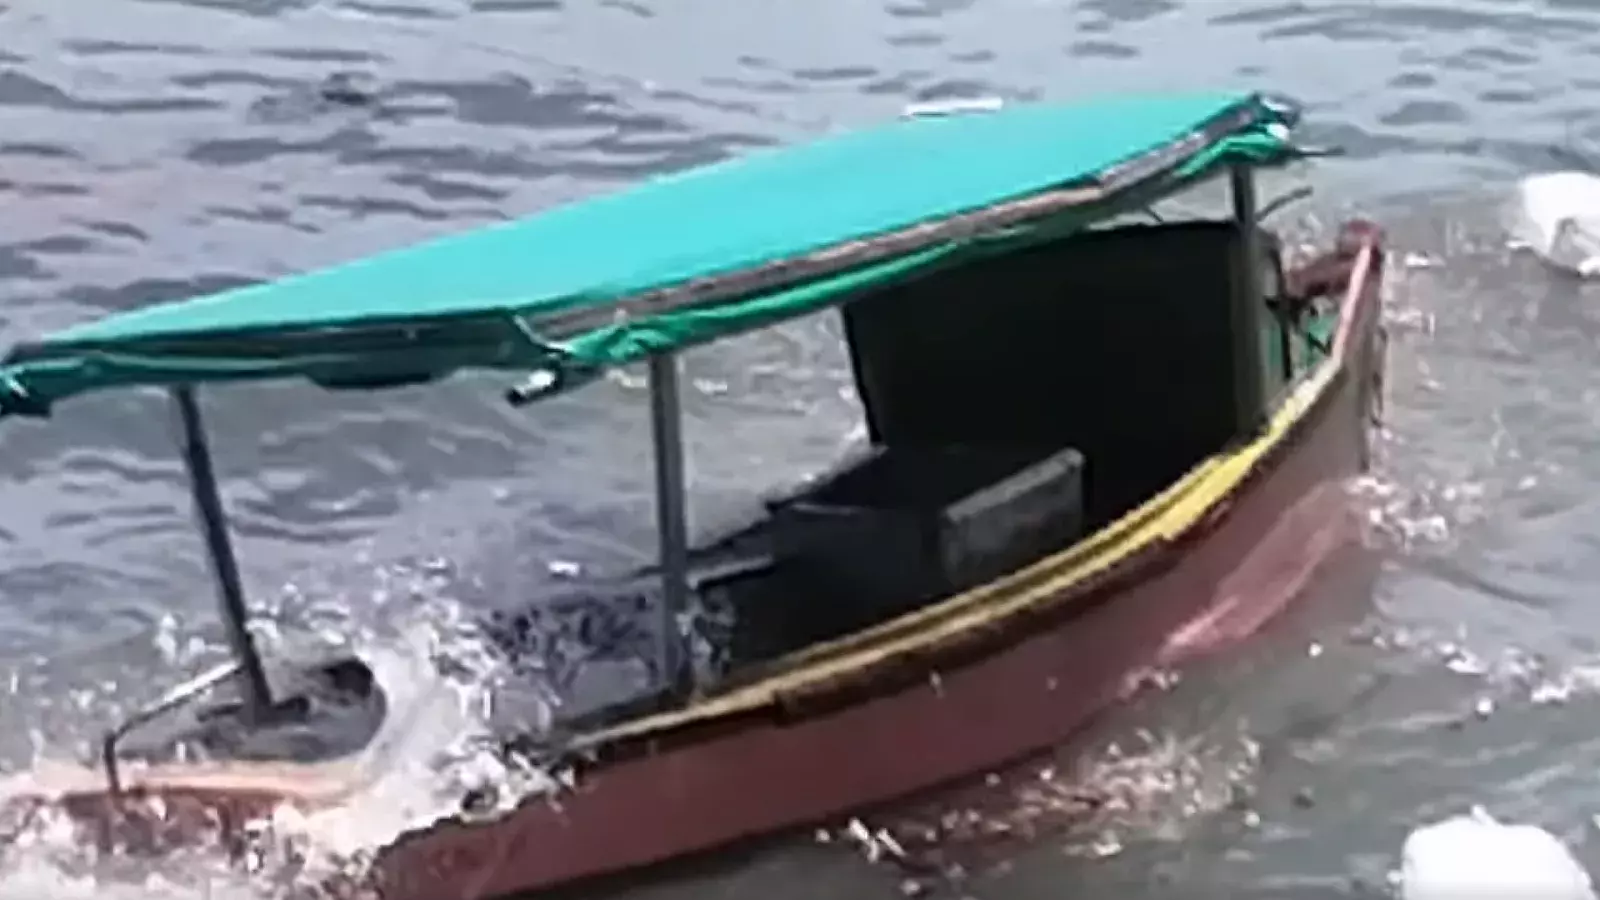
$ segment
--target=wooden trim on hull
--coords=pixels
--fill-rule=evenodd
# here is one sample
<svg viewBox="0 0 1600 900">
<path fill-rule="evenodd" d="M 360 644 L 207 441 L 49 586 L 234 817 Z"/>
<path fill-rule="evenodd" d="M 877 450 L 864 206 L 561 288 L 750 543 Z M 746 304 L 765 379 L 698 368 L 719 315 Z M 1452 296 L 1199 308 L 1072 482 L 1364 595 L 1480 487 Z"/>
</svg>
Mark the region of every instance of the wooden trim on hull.
<svg viewBox="0 0 1600 900">
<path fill-rule="evenodd" d="M 580 774 L 578 788 L 553 800 L 535 800 L 500 821 L 476 824 L 448 823 L 403 839 L 380 858 L 380 890 L 385 900 L 482 900 L 507 898 L 685 856 L 752 837 L 810 824 L 917 793 L 1057 745 L 1130 690 L 1141 673 L 1247 636 L 1288 605 L 1355 531 L 1343 484 L 1362 468 L 1378 330 L 1380 274 L 1376 249 L 1359 253 L 1342 306 L 1342 321 L 1314 399 L 1242 480 L 1181 538 L 1096 579 L 1085 602 L 1068 603 L 1066 616 L 1013 623 L 924 666 L 901 665 L 910 676 L 896 689 L 866 697 L 838 682 L 802 709 L 683 721 L 637 735 L 630 752 Z"/>
</svg>

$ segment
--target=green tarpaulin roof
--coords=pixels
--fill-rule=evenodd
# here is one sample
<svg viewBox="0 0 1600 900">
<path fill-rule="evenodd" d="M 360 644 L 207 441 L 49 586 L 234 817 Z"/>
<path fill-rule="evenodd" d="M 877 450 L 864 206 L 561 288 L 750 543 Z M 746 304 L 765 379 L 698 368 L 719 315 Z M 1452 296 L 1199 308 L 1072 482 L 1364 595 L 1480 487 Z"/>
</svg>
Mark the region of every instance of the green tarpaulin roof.
<svg viewBox="0 0 1600 900">
<path fill-rule="evenodd" d="M 557 208 L 516 222 L 448 237 L 304 275 L 110 316 L 15 346 L 0 363 L 0 414 L 47 414 L 55 400 L 106 387 L 303 376 L 330 386 L 372 386 L 437 377 L 462 368 L 589 371 L 717 338 L 839 303 L 867 288 L 920 271 L 999 233 L 1013 237 L 1032 228 L 1074 228 L 1177 189 L 1230 163 L 1272 164 L 1293 156 L 1285 126 L 1294 124 L 1290 107 L 1254 95 L 1199 93 L 1122 97 L 903 121 L 650 180 L 631 189 Z"/>
</svg>

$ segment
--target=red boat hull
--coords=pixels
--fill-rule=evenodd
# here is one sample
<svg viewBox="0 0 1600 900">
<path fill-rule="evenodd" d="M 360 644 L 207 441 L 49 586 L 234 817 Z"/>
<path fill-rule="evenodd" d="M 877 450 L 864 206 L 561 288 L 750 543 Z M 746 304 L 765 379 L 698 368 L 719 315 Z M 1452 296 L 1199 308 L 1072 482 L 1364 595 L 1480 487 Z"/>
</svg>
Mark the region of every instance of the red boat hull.
<svg viewBox="0 0 1600 900">
<path fill-rule="evenodd" d="M 510 897 L 693 854 L 743 839 L 822 822 L 972 775 L 1057 745 L 1130 690 L 1142 674 L 1250 634 L 1299 596 L 1319 567 L 1358 534 L 1344 484 L 1365 466 L 1369 423 L 1382 366 L 1377 249 L 1343 270 L 1351 280 L 1333 353 L 1344 363 L 1312 406 L 1236 490 L 1194 530 L 1072 603 L 1072 613 L 981 658 L 937 670 L 937 677 L 816 713 L 748 719 L 579 773 L 578 787 L 553 801 L 533 801 L 502 820 L 479 824 L 446 824 L 403 840 L 380 859 L 381 891 L 386 900 L 477 900 Z"/>
</svg>

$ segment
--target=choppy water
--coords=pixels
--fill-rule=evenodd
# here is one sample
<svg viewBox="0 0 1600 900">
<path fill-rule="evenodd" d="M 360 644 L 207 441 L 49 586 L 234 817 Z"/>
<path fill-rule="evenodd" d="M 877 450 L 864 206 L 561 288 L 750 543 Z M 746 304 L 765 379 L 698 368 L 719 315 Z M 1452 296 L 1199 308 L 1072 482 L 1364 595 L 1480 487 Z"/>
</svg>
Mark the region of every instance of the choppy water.
<svg viewBox="0 0 1600 900">
<path fill-rule="evenodd" d="M 1263 0 L 954 0 L 776 3 L 489 0 L 429 4 L 263 0 L 0 1 L 0 333 L 9 339 L 115 309 L 309 267 L 535 209 L 656 172 L 895 114 L 908 101 L 972 94 L 1059 99 L 1092 89 L 1267 86 L 1310 102 L 1313 138 L 1350 151 L 1309 176 L 1321 193 L 1296 228 L 1314 236 L 1351 207 L 1384 218 L 1398 252 L 1391 298 L 1391 431 L 1370 496 L 1388 557 L 1376 591 L 1339 591 L 1235 660 L 1207 667 L 1108 726 L 1084 765 L 1143 799 L 1084 835 L 1045 842 L 963 889 L 981 897 L 1039 898 L 1122 890 L 1135 897 L 1306 896 L 1377 890 L 1409 825 L 1477 801 L 1588 841 L 1600 800 L 1600 723 L 1587 667 L 1600 661 L 1590 581 L 1599 571 L 1600 288 L 1575 286 L 1504 250 L 1494 211 L 1510 178 L 1552 163 L 1548 148 L 1600 141 L 1600 11 L 1562 0 L 1271 3 Z M 253 596 L 290 629 L 396 636 L 470 650 L 435 610 L 479 606 L 537 586 L 552 561 L 623 562 L 649 546 L 647 419 L 638 388 L 623 378 L 530 412 L 505 409 L 489 379 L 365 398 L 278 387 L 241 390 L 208 408 Z M 17 690 L 0 700 L 0 757 L 18 765 L 41 750 L 67 756 L 109 709 L 150 692 L 150 673 L 215 654 L 210 598 L 159 400 L 121 396 L 71 403 L 54 422 L 0 428 L 0 657 Z M 824 325 L 809 323 L 691 359 L 691 455 L 702 517 L 733 508 L 759 486 L 825 460 L 855 427 L 843 362 Z M 778 848 L 636 892 L 644 896 L 881 897 L 900 877 L 838 840 Z M 0 897 L 205 897 L 205 871 L 190 870 L 187 886 L 89 887 L 44 850 L 0 879 Z M 376 94 L 366 105 L 326 102 L 318 88 L 342 73 Z"/>
</svg>

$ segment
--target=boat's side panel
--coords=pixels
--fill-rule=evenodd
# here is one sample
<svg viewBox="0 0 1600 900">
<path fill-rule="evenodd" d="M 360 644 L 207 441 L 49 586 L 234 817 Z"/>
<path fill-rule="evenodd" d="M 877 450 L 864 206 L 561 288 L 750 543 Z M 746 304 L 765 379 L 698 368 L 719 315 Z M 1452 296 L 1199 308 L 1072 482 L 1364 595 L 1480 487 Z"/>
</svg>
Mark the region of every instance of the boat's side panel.
<svg viewBox="0 0 1600 900">
<path fill-rule="evenodd" d="M 1247 333 L 1235 336 L 1229 312 L 1249 289 L 1239 278 L 1244 231 L 1230 220 L 1123 225 L 975 260 L 929 278 L 909 282 L 843 308 L 842 314 L 864 415 L 873 441 L 890 447 L 988 445 L 1075 449 L 1085 460 L 1085 510 L 1088 527 L 1102 527 L 1166 489 L 1198 461 L 1220 451 L 1261 416 L 1259 408 L 1242 417 L 1233 396 L 1236 369 L 1259 370 L 1259 352 L 1277 345 Z"/>
<path fill-rule="evenodd" d="M 1058 743 L 1124 692 L 1142 671 L 1248 634 L 1293 599 L 1323 560 L 1355 532 L 1342 482 L 1362 466 L 1378 314 L 1376 277 L 1350 301 L 1339 346 L 1347 363 L 1248 486 L 1220 507 L 1193 543 L 1172 554 L 1166 569 L 995 656 L 941 674 L 926 684 L 788 724 L 774 720 L 610 765 L 580 777 L 580 786 L 554 804 L 536 803 L 494 823 L 443 826 L 398 844 L 382 861 L 387 900 L 461 900 L 504 897 L 704 850 L 749 836 L 828 819 L 850 810 L 904 796 Z"/>
</svg>

